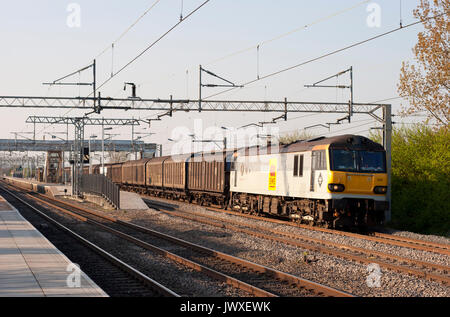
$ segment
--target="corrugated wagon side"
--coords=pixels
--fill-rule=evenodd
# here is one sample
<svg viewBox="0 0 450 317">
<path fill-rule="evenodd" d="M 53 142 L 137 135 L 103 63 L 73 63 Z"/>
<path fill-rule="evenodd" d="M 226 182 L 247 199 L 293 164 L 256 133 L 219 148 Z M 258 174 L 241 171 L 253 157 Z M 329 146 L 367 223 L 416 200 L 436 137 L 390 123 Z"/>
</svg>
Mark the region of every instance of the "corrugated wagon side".
<svg viewBox="0 0 450 317">
<path fill-rule="evenodd" d="M 149 160 L 148 158 L 143 160 L 135 161 L 131 161 L 127 162 L 122 165 L 122 181 L 124 185 L 135 191 L 141 192 L 145 189 L 146 181 L 146 172 L 145 168 L 146 164 Z"/>
<path fill-rule="evenodd" d="M 166 195 L 175 198 L 180 198 L 186 196 L 187 170 L 187 160 L 191 157 L 190 153 L 189 155 L 182 155 L 172 156 L 164 161 L 163 175 L 164 181 L 164 188 Z"/>
<path fill-rule="evenodd" d="M 122 167 L 123 163 L 111 163 L 109 164 L 105 164 L 106 172 L 106 176 L 110 179 L 111 179 L 113 183 L 120 184 L 122 183 Z"/>
<path fill-rule="evenodd" d="M 146 188 L 147 192 L 152 194 L 159 195 L 163 192 L 163 163 L 169 157 L 157 157 L 159 158 L 154 158 L 148 161 L 147 161 L 145 169 L 146 169 Z"/>
<path fill-rule="evenodd" d="M 188 161 L 187 167 L 188 173 L 188 189 L 191 200 L 194 200 L 201 204 L 211 204 L 224 205 L 227 198 L 229 187 L 228 181 L 229 177 L 229 173 L 226 161 L 226 152 L 218 152 L 216 153 L 194 154 Z"/>
</svg>

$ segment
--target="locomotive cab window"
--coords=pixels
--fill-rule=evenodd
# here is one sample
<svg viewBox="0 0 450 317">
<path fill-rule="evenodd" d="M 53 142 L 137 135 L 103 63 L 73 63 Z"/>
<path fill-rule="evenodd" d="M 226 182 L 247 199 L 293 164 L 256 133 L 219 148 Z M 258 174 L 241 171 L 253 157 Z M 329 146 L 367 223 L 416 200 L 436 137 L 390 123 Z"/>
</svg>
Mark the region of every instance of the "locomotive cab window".
<svg viewBox="0 0 450 317">
<path fill-rule="evenodd" d="M 302 177 L 303 175 L 303 169 L 304 155 L 295 155 L 294 158 L 294 163 L 293 176 L 296 177 Z"/>
<path fill-rule="evenodd" d="M 326 151 L 322 150 L 318 151 L 313 151 L 312 156 L 312 164 L 313 170 L 325 170 L 327 169 L 326 156 Z"/>
<path fill-rule="evenodd" d="M 386 173 L 386 161 L 385 152 L 381 151 L 362 151 L 340 150 L 330 150 L 331 162 L 331 169 L 335 171 L 357 172 L 366 173 Z"/>
</svg>

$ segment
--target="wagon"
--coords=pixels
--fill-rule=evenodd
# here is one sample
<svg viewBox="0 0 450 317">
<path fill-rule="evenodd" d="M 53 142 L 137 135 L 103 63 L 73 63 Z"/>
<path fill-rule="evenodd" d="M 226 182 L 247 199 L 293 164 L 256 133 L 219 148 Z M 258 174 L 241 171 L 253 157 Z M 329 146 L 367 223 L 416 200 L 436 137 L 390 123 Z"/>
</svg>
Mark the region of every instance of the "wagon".
<svg viewBox="0 0 450 317">
<path fill-rule="evenodd" d="M 142 159 L 144 160 L 132 161 L 127 162 L 122 165 L 122 180 L 123 184 L 127 185 L 131 185 L 133 187 L 145 187 L 146 183 L 146 176 L 145 169 L 146 163 L 151 159 Z"/>
<path fill-rule="evenodd" d="M 228 152 L 217 152 L 213 153 L 197 153 L 192 155 L 188 160 L 187 166 L 188 174 L 188 190 L 192 199 L 194 199 L 202 204 L 211 204 L 211 203 L 223 205 L 228 195 L 229 183 L 229 166 L 226 159 Z"/>
</svg>

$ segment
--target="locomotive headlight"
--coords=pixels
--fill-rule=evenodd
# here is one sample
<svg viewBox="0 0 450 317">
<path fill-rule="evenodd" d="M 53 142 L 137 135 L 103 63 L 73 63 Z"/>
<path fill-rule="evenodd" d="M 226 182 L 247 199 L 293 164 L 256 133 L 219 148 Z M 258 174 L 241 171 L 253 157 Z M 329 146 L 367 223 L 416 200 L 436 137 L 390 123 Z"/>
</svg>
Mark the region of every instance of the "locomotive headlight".
<svg viewBox="0 0 450 317">
<path fill-rule="evenodd" d="M 374 193 L 377 194 L 386 194 L 387 192 L 387 187 L 385 186 L 378 186 L 374 188 Z"/>
<path fill-rule="evenodd" d="M 329 191 L 334 192 L 343 192 L 345 190 L 345 186 L 341 184 L 328 184 L 328 187 Z"/>
</svg>

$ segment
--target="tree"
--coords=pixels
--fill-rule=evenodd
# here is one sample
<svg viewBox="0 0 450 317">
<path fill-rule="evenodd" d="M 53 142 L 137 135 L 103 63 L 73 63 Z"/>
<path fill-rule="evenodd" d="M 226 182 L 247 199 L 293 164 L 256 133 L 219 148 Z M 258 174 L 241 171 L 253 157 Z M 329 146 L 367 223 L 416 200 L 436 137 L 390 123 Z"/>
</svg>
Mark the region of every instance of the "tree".
<svg viewBox="0 0 450 317">
<path fill-rule="evenodd" d="M 450 64 L 449 60 L 450 52 L 449 40 L 450 24 L 448 17 L 450 10 L 450 0 L 421 0 L 419 6 L 414 12 L 414 16 L 422 21 L 424 26 L 424 31 L 418 34 L 418 41 L 413 50 L 415 57 L 415 63 L 403 62 L 401 70 L 400 81 L 398 88 L 399 95 L 409 101 L 410 107 L 402 110 L 402 115 L 409 115 L 420 112 L 427 111 L 428 120 L 440 126 L 448 127 L 450 118 L 450 99 L 449 95 L 450 79 Z"/>
<path fill-rule="evenodd" d="M 109 163 L 121 163 L 127 161 L 128 155 L 128 153 L 126 152 L 118 152 L 110 151 L 109 153 L 108 151 L 109 157 Z"/>
<path fill-rule="evenodd" d="M 290 144 L 296 142 L 296 141 L 305 140 L 311 139 L 315 137 L 315 135 L 311 133 L 305 131 L 299 132 L 301 131 L 296 131 L 291 134 L 287 134 L 278 138 L 278 142 L 282 144 Z"/>
</svg>

